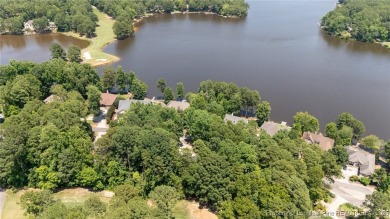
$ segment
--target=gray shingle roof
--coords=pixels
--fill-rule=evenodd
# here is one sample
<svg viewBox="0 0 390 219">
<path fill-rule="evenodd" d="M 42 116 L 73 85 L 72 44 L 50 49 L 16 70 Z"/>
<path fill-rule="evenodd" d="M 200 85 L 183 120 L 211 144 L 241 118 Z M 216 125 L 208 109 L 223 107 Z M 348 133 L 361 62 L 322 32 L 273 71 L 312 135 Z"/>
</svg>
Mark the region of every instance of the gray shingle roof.
<svg viewBox="0 0 390 219">
<path fill-rule="evenodd" d="M 154 103 L 150 100 L 120 100 L 118 106 L 118 113 L 127 111 L 130 108 L 131 104 L 135 103 L 150 104 Z"/>
<path fill-rule="evenodd" d="M 229 121 L 233 123 L 234 124 L 235 124 L 240 121 L 243 121 L 244 123 L 248 123 L 248 119 L 240 117 L 235 116 L 228 114 L 226 114 L 224 118 L 225 123 L 226 122 Z"/>
<path fill-rule="evenodd" d="M 182 101 L 170 101 L 167 105 L 167 107 L 177 109 L 175 110 L 179 110 L 179 109 L 184 111 L 186 109 L 191 106 L 190 105 L 188 102 Z"/>
<path fill-rule="evenodd" d="M 290 131 L 291 129 L 292 128 L 288 126 L 283 124 L 276 123 L 271 121 L 266 121 L 268 122 L 264 122 L 260 128 L 268 133 L 271 137 L 277 133 L 277 132 L 281 130 L 285 130 Z"/>
<path fill-rule="evenodd" d="M 373 174 L 375 170 L 375 155 L 362 150 L 351 146 L 347 148 L 347 152 L 349 156 L 349 162 L 359 164 L 360 168 L 360 173 L 368 176 Z"/>
</svg>

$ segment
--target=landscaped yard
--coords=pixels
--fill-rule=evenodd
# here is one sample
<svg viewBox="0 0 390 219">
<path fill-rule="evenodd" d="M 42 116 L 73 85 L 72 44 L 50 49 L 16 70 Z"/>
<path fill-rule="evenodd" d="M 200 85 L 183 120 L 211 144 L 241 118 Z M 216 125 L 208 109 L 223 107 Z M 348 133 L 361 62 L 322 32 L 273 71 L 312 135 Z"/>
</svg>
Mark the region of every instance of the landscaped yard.
<svg viewBox="0 0 390 219">
<path fill-rule="evenodd" d="M 107 203 L 112 199 L 113 193 L 109 191 L 93 192 L 83 188 L 75 188 L 73 189 L 65 189 L 53 194 L 54 198 L 62 201 L 65 205 L 70 206 L 79 206 L 83 204 L 90 196 L 97 195 L 100 199 L 100 200 Z M 206 209 L 199 209 L 199 203 L 192 201 L 181 200 L 177 204 L 173 210 L 175 218 L 180 219 L 217 219 L 217 216 Z M 6 219 L 10 218 L 15 219 L 25 219 L 29 217 L 23 215 L 24 211 L 18 203 L 20 200 L 20 196 L 26 192 L 33 189 L 27 190 L 21 190 L 14 192 L 11 190 L 7 190 L 7 194 L 1 218 Z"/>
<path fill-rule="evenodd" d="M 77 38 L 90 41 L 90 45 L 86 48 L 82 50 L 82 55 L 83 63 L 88 63 L 94 66 L 102 65 L 111 63 L 119 60 L 119 58 L 115 56 L 105 53 L 102 50 L 105 46 L 111 42 L 115 41 L 115 35 L 112 29 L 113 23 L 114 25 L 115 20 L 111 18 L 107 15 L 94 7 L 93 9 L 94 13 L 98 16 L 99 20 L 98 25 L 99 25 L 96 29 L 96 37 L 91 38 L 87 38 L 84 36 L 80 36 L 78 33 L 70 32 L 63 33 L 63 34 Z M 86 56 L 89 58 L 87 60 Z"/>
</svg>

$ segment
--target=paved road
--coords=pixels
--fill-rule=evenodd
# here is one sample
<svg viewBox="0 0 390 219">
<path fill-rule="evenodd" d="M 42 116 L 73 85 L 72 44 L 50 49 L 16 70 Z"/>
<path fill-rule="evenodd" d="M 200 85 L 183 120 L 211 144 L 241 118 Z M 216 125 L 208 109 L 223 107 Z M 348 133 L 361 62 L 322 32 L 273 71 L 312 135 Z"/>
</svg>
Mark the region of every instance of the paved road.
<svg viewBox="0 0 390 219">
<path fill-rule="evenodd" d="M 356 183 L 348 183 L 337 180 L 336 180 L 334 184 L 331 185 L 332 189 L 330 190 L 334 193 L 339 195 L 346 200 L 356 206 L 361 206 L 363 203 L 367 194 L 372 194 L 374 190 L 373 188 L 363 186 L 363 185 Z"/>
<path fill-rule="evenodd" d="M 5 190 L 4 190 L 0 188 L 0 218 L 1 218 L 3 207 L 5 202 L 6 194 Z"/>
</svg>

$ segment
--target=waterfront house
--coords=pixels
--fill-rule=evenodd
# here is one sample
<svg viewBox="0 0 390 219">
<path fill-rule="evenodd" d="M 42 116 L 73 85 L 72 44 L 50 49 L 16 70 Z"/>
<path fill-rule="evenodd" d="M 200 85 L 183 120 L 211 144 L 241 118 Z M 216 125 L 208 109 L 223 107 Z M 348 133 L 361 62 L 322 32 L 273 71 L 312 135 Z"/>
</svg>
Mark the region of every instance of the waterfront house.
<svg viewBox="0 0 390 219">
<path fill-rule="evenodd" d="M 24 23 L 24 29 L 22 30 L 27 31 L 34 31 L 33 22 L 33 20 L 28 20 L 28 21 Z"/>
<path fill-rule="evenodd" d="M 116 99 L 117 95 L 112 94 L 108 92 L 104 93 L 102 93 L 101 96 L 100 101 L 100 105 L 103 107 L 109 107 L 113 105 Z"/>
<path fill-rule="evenodd" d="M 367 177 L 372 175 L 374 173 L 375 169 L 375 155 L 361 149 L 356 146 L 351 146 L 347 147 L 347 152 L 349 156 L 348 161 L 349 165 L 356 166 L 359 168 L 358 171 L 358 175 L 362 175 Z"/>
<path fill-rule="evenodd" d="M 173 108 L 177 110 L 183 110 L 183 111 L 190 107 L 190 104 L 188 102 L 184 101 L 170 101 L 167 105 L 168 108 Z"/>
<path fill-rule="evenodd" d="M 263 130 L 268 133 L 271 137 L 281 130 L 285 130 L 290 131 L 291 129 L 291 127 L 287 126 L 287 123 L 285 122 L 280 123 L 276 123 L 272 121 L 268 121 L 266 122 L 265 122 L 261 125 L 260 129 Z"/>
<path fill-rule="evenodd" d="M 302 138 L 309 144 L 318 144 L 321 149 L 325 151 L 327 151 L 333 148 L 334 144 L 335 141 L 333 139 L 323 136 L 320 132 L 319 134 L 308 132 L 304 132 Z"/>
<path fill-rule="evenodd" d="M 231 114 L 226 114 L 224 118 L 224 122 L 228 122 L 229 121 L 233 123 L 234 124 L 239 123 L 237 122 L 241 121 L 245 123 L 248 124 L 249 120 L 245 118 L 241 117 L 234 116 L 233 114 L 229 115 Z"/>
<path fill-rule="evenodd" d="M 56 29 L 57 28 L 55 23 L 53 22 L 49 22 L 49 29 L 52 30 Z"/>
</svg>

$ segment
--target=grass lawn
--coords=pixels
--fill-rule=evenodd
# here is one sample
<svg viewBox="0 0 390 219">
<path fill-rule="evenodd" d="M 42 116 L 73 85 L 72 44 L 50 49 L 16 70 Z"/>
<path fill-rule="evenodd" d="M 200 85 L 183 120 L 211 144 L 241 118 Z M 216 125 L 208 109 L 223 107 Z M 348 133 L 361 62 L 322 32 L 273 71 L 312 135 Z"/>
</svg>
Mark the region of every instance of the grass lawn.
<svg viewBox="0 0 390 219">
<path fill-rule="evenodd" d="M 65 189 L 53 194 L 54 199 L 58 199 L 62 201 L 66 206 L 79 206 L 83 204 L 90 196 L 97 195 L 101 201 L 108 203 L 113 195 L 114 194 L 108 191 L 92 192 L 83 188 L 75 188 L 73 189 Z M 15 193 L 11 190 L 7 190 L 5 203 L 1 217 L 2 218 L 6 219 L 10 218 L 15 219 L 27 219 L 28 217 L 23 215 L 24 212 L 21 207 L 18 203 L 22 194 L 29 190 L 20 190 Z"/>
<path fill-rule="evenodd" d="M 93 12 L 97 15 L 99 19 L 98 23 L 98 27 L 96 27 L 96 37 L 90 38 L 86 38 L 85 36 L 81 36 L 77 33 L 72 32 L 68 32 L 62 33 L 66 35 L 74 37 L 80 39 L 87 40 L 91 43 L 88 47 L 82 50 L 82 54 L 83 63 L 88 63 L 94 66 L 102 65 L 111 63 L 119 60 L 119 57 L 118 57 L 102 52 L 102 49 L 111 42 L 115 41 L 115 35 L 112 29 L 113 23 L 114 25 L 115 20 L 111 18 L 107 15 L 94 7 Z M 86 53 L 89 53 L 92 59 L 86 60 L 83 55 Z"/>
<path fill-rule="evenodd" d="M 173 214 L 176 219 L 188 219 L 190 218 L 189 213 L 187 209 L 188 203 L 188 201 L 184 200 L 180 200 L 176 205 L 173 210 Z"/>
<path fill-rule="evenodd" d="M 217 219 L 218 217 L 207 209 L 199 209 L 199 203 L 193 201 L 181 200 L 176 205 L 173 210 L 173 215 L 178 219 Z"/>
</svg>

